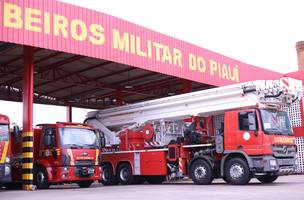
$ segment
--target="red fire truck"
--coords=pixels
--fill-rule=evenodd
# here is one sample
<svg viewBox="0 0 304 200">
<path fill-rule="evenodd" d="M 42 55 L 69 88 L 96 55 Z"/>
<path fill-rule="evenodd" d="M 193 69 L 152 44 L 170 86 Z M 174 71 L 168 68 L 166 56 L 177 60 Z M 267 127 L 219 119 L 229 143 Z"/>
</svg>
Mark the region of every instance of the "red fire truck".
<svg viewBox="0 0 304 200">
<path fill-rule="evenodd" d="M 94 126 L 105 134 L 107 146 L 102 153 L 102 181 L 103 185 L 128 184 L 146 181 L 150 183 L 161 183 L 166 179 L 189 176 L 197 184 L 210 184 L 214 178 L 222 178 L 230 184 L 247 184 L 253 176 L 263 183 L 270 183 L 276 180 L 278 176 L 294 173 L 296 163 L 295 158 L 296 152 L 295 139 L 287 112 L 283 111 L 282 106 L 287 107 L 300 100 L 302 96 L 302 82 L 291 78 L 282 78 L 281 80 L 257 81 L 222 87 L 180 95 L 108 109 L 93 112 L 89 113 L 86 123 Z"/>
<path fill-rule="evenodd" d="M 74 123 L 58 122 L 54 124 L 42 124 L 37 126 L 34 130 L 34 183 L 38 189 L 45 189 L 53 184 L 76 183 L 81 187 L 88 187 L 96 180 L 100 180 L 100 175 L 101 171 L 99 163 L 100 161 L 100 149 L 102 145 L 99 132 L 89 125 Z M 13 146 L 12 151 L 13 155 L 12 178 L 13 184 L 17 184 L 20 183 L 22 174 L 22 165 L 21 161 L 22 157 L 22 151 L 21 147 L 22 139 L 21 134 L 19 134 L 12 136 Z"/>
<path fill-rule="evenodd" d="M 11 181 L 11 157 L 10 138 L 10 133 L 9 135 L 10 129 L 10 122 L 8 117 L 0 114 L 0 186 Z"/>
</svg>

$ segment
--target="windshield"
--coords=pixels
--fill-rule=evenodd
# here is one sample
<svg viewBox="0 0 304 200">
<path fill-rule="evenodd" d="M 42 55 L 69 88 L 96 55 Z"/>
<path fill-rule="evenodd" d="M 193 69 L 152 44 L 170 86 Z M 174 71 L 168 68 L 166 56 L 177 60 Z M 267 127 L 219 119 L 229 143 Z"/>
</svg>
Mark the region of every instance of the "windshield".
<svg viewBox="0 0 304 200">
<path fill-rule="evenodd" d="M 59 128 L 60 143 L 62 147 L 76 148 L 80 147 L 81 148 L 85 147 L 99 148 L 99 139 L 98 135 L 94 130 L 78 128 Z"/>
<path fill-rule="evenodd" d="M 293 134 L 292 129 L 288 116 L 287 112 L 282 111 L 268 110 L 261 110 L 261 114 L 263 127 L 265 132 L 270 134 L 287 135 L 291 135 Z"/>
<path fill-rule="evenodd" d="M 9 126 L 6 124 L 0 124 L 0 141 L 8 141 L 9 139 Z"/>
</svg>

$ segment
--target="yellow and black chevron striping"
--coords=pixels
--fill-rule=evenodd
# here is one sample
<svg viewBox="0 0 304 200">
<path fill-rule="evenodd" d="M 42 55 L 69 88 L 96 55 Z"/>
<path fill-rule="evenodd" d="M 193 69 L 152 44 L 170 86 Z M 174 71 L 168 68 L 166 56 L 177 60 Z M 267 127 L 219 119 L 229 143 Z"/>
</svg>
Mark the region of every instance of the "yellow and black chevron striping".
<svg viewBox="0 0 304 200">
<path fill-rule="evenodd" d="M 22 135 L 22 173 L 23 189 L 26 190 L 32 190 L 33 188 L 33 140 L 33 132 L 24 132 Z"/>
</svg>

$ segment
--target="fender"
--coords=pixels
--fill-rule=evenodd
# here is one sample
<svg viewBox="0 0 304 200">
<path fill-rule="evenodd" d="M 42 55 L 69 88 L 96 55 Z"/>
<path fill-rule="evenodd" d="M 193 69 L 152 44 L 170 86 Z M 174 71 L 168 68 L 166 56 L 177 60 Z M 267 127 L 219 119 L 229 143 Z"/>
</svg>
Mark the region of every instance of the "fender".
<svg viewBox="0 0 304 200">
<path fill-rule="evenodd" d="M 236 151 L 232 150 L 227 150 L 223 152 L 225 153 L 223 154 L 226 154 L 221 161 L 221 176 L 225 175 L 224 174 L 224 165 L 227 158 L 232 154 L 238 154 L 243 156 L 243 158 L 244 156 L 246 160 L 250 169 L 253 167 L 253 163 L 251 158 L 245 153 L 243 151 L 235 150 Z"/>
<path fill-rule="evenodd" d="M 44 168 L 47 174 L 49 182 L 50 181 L 52 181 L 54 177 L 53 176 L 51 170 L 52 172 L 52 167 L 50 166 L 52 166 L 48 160 L 46 159 L 42 159 L 34 163 L 34 174 L 35 172 L 36 171 L 38 167 L 40 167 Z"/>
</svg>

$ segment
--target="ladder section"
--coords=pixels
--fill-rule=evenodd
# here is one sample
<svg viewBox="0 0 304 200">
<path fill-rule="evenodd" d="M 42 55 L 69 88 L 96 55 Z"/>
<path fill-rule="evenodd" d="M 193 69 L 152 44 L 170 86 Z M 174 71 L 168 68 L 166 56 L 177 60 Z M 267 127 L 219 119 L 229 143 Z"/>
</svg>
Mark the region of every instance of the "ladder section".
<svg viewBox="0 0 304 200">
<path fill-rule="evenodd" d="M 88 113 L 89 118 L 95 118 L 107 128 L 116 128 L 128 126 L 135 124 L 141 124 L 149 121 L 158 120 L 178 120 L 193 116 L 205 116 L 219 114 L 227 110 L 249 107 L 256 106 L 259 104 L 274 105 L 288 105 L 301 96 L 302 89 L 302 85 L 301 81 L 289 78 L 284 78 L 280 80 L 270 81 L 255 81 L 227 86 L 206 90 L 168 97 L 144 102 L 128 105 Z"/>
</svg>

